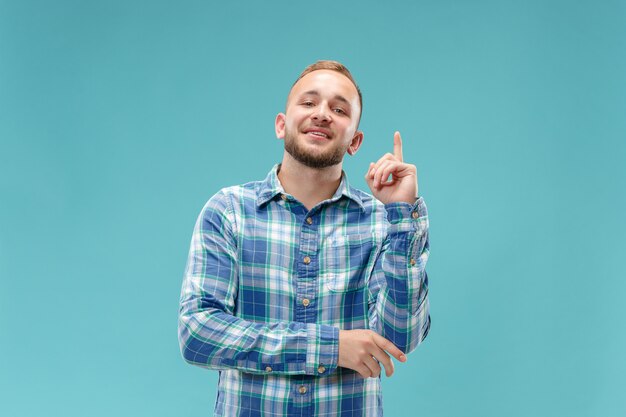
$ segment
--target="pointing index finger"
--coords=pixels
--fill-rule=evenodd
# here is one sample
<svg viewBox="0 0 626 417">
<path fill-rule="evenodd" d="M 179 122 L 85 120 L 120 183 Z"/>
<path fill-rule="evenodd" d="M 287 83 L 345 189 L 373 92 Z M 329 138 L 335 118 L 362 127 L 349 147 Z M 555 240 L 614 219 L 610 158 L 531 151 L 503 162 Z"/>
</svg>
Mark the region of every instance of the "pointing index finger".
<svg viewBox="0 0 626 417">
<path fill-rule="evenodd" d="M 402 142 L 400 134 L 397 130 L 394 135 L 394 156 L 401 162 L 403 162 L 402 147 Z"/>
</svg>

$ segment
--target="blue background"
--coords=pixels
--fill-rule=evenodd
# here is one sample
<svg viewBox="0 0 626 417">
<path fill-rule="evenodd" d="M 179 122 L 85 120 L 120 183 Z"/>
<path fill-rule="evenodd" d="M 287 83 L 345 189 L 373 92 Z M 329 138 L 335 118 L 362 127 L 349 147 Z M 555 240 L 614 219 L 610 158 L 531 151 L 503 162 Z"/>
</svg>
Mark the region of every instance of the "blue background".
<svg viewBox="0 0 626 417">
<path fill-rule="evenodd" d="M 179 291 L 193 224 L 204 202 L 221 187 L 262 178 L 282 156 L 282 143 L 274 138 L 273 120 L 282 109 L 289 87 L 302 68 L 318 59 L 337 59 L 349 66 L 364 92 L 364 146 L 344 166 L 354 185 L 367 188 L 362 178 L 370 161 L 391 150 L 394 129 L 403 132 L 405 160 L 418 165 L 420 190 L 429 205 L 431 226 L 430 292 L 433 323 L 431 335 L 383 385 L 386 416 L 626 416 L 626 340 L 624 294 L 626 144 L 626 4 L 622 1 L 428 1 L 290 2 L 43 1 L 0 1 L 0 414 L 4 416 L 147 416 L 212 415 L 217 373 L 186 365 L 179 354 L 176 332 Z"/>
</svg>

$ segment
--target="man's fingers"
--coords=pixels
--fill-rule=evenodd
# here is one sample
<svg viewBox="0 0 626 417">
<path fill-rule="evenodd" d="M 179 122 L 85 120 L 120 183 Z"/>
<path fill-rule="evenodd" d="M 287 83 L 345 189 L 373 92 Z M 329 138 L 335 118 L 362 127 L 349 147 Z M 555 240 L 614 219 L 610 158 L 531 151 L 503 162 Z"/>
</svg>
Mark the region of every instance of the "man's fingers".
<svg viewBox="0 0 626 417">
<path fill-rule="evenodd" d="M 388 377 L 392 376 L 392 375 L 394 371 L 394 366 L 389 355 L 383 350 L 379 348 L 377 348 L 378 353 L 374 354 L 375 358 L 384 366 L 386 375 Z"/>
<path fill-rule="evenodd" d="M 385 182 L 387 182 L 387 180 L 389 176 L 389 172 L 390 171 L 386 170 L 392 163 L 392 161 L 388 160 L 386 160 L 382 162 L 381 163 L 376 169 L 374 177 L 374 182 L 377 184 L 381 184 Z M 388 175 L 384 176 L 385 172 Z"/>
<path fill-rule="evenodd" d="M 406 165 L 401 162 L 391 161 L 381 167 L 380 178 L 380 184 L 393 184 L 398 177 L 398 173 L 400 172 L 404 165 Z M 388 179 L 391 175 L 391 179 L 389 182 Z"/>
<path fill-rule="evenodd" d="M 379 347 L 387 352 L 401 362 L 405 362 L 406 358 L 405 354 L 392 343 L 388 340 L 381 336 L 377 334 L 373 337 L 375 342 Z"/>
<path fill-rule="evenodd" d="M 364 379 L 367 378 L 371 377 L 371 369 L 367 366 L 365 364 L 361 364 L 361 365 L 354 368 L 353 369 L 361 375 Z"/>
<path fill-rule="evenodd" d="M 397 130 L 394 135 L 394 155 L 398 160 L 402 162 L 403 161 L 402 148 L 402 142 L 400 134 Z"/>
<path fill-rule="evenodd" d="M 366 179 L 373 179 L 376 184 L 385 182 L 392 171 L 405 171 L 406 167 L 413 166 L 402 162 L 402 151 L 401 140 L 398 148 L 393 150 L 396 154 L 387 153 L 374 163 L 370 163 L 366 177 Z M 387 175 L 383 177 L 382 169 L 392 167 L 394 168 L 390 170 L 388 169 Z M 399 135 L 397 137 L 399 140 Z"/>
<path fill-rule="evenodd" d="M 389 185 L 393 185 L 397 179 L 410 175 L 416 171 L 412 165 L 397 161 L 388 160 L 381 162 L 381 163 L 370 176 L 373 180 L 375 185 L 381 184 Z M 387 180 L 391 177 L 391 180 Z"/>
<path fill-rule="evenodd" d="M 371 377 L 375 378 L 379 376 L 381 371 L 381 368 L 379 364 L 376 359 L 375 359 L 371 356 L 370 356 L 364 359 L 364 361 L 365 365 L 369 368 L 370 372 L 370 377 Z"/>
<path fill-rule="evenodd" d="M 340 338 L 338 366 L 348 368 L 357 372 L 364 378 L 375 377 L 379 377 L 383 367 L 385 368 L 385 372 L 388 378 L 393 375 L 395 366 L 389 354 L 393 356 L 398 360 L 402 362 L 406 361 L 405 355 L 390 341 L 371 330 L 359 329 L 354 330 L 340 330 Z"/>
</svg>

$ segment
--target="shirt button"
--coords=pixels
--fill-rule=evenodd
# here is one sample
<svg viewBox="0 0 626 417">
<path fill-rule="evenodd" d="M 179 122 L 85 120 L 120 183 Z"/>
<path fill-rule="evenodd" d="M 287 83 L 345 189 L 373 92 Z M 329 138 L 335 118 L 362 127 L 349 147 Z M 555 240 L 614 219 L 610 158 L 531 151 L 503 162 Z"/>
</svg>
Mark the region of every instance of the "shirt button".
<svg viewBox="0 0 626 417">
<path fill-rule="evenodd" d="M 287 201 L 288 197 L 287 199 L 287 195 L 283 194 L 281 194 L 281 196 L 282 200 Z"/>
<path fill-rule="evenodd" d="M 266 372 L 272 372 L 272 368 L 269 366 L 268 365 L 265 369 Z"/>
<path fill-rule="evenodd" d="M 313 219 L 311 217 L 307 217 L 306 221 L 310 226 L 313 222 Z"/>
<path fill-rule="evenodd" d="M 303 258 L 303 262 L 308 265 L 311 261 L 311 258 L 308 256 L 306 256 Z"/>
<path fill-rule="evenodd" d="M 419 215 L 419 213 L 414 211 L 413 213 L 412 211 L 412 218 L 414 219 L 418 219 Z"/>
<path fill-rule="evenodd" d="M 305 307 L 308 307 L 310 304 L 310 300 L 306 298 L 305 297 L 302 301 L 302 305 Z"/>
<path fill-rule="evenodd" d="M 323 374 L 325 372 L 326 368 L 322 365 L 321 364 L 318 368 L 318 373 Z"/>
<path fill-rule="evenodd" d="M 410 260 L 410 264 L 411 266 L 415 266 L 416 264 L 416 263 L 415 259 L 411 258 Z"/>
<path fill-rule="evenodd" d="M 304 386 L 300 386 L 298 390 L 299 393 L 301 394 L 305 394 L 307 392 L 307 388 Z"/>
</svg>

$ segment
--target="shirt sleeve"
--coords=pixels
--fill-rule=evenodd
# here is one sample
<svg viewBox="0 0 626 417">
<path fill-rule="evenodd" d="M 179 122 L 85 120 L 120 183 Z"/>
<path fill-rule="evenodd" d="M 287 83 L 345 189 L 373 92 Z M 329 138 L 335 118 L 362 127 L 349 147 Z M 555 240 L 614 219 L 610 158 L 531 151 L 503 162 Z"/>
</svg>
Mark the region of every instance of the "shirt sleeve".
<svg viewBox="0 0 626 417">
<path fill-rule="evenodd" d="M 318 375 L 330 373 L 337 367 L 339 330 L 332 326 L 295 322 L 258 323 L 245 320 L 236 316 L 236 300 L 238 289 L 238 258 L 236 232 L 236 219 L 229 196 L 222 191 L 210 199 L 203 209 L 195 225 L 181 292 L 178 326 L 178 333 L 181 352 L 186 362 L 210 369 L 237 369 L 245 372 L 261 374 L 269 373 Z"/>
<path fill-rule="evenodd" d="M 382 249 L 377 258 L 369 283 L 369 315 L 371 328 L 394 343 L 399 349 L 406 353 L 413 351 L 426 337 L 430 328 L 430 320 L 428 296 L 428 278 L 425 268 L 429 256 L 428 217 L 427 209 L 423 198 L 419 197 L 414 205 L 400 202 L 385 205 L 389 225 Z"/>
</svg>

